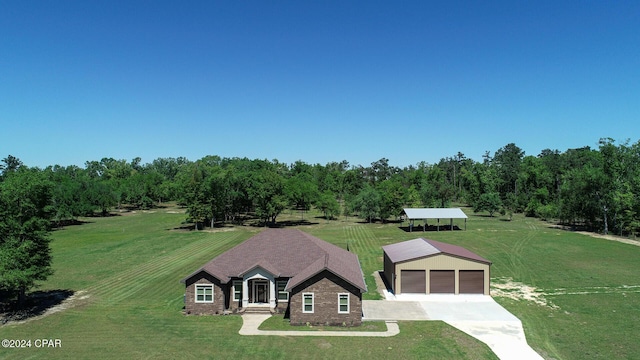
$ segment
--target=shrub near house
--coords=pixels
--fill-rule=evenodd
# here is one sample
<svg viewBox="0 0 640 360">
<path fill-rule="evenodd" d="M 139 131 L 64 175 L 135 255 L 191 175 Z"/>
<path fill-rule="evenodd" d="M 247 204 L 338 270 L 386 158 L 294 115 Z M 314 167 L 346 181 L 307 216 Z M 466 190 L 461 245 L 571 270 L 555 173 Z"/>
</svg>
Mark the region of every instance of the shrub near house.
<svg viewBox="0 0 640 360">
<path fill-rule="evenodd" d="M 186 285 L 185 308 L 186 314 L 218 314 L 243 312 L 252 307 L 268 308 L 273 312 L 284 312 L 289 314 L 291 324 L 342 325 L 356 326 L 361 324 L 361 309 L 362 293 L 367 290 L 357 255 L 296 229 L 268 229 L 215 258 L 181 281 Z"/>
</svg>

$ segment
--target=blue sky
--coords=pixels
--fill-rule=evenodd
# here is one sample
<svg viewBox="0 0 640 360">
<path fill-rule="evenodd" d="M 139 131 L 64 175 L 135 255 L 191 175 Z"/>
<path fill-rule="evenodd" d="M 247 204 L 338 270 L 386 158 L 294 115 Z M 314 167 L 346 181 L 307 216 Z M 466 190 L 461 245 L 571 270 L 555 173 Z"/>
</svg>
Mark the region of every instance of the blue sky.
<svg viewBox="0 0 640 360">
<path fill-rule="evenodd" d="M 288 164 L 298 160 L 314 163 L 347 160 L 352 165 L 367 165 L 385 156 L 394 166 L 405 166 L 424 161 L 431 163 L 460 152 L 480 162 L 485 151 L 494 152 L 512 141 L 530 156 L 548 148 L 562 150 L 585 146 L 596 147 L 601 136 L 636 143 L 640 137 L 640 1 L 497 1 L 441 2 L 419 1 L 259 1 L 0 1 L 0 157 L 14 155 L 30 166 L 79 165 L 106 157 L 129 160 L 140 156 L 144 164 L 158 157 L 186 157 L 194 161 L 206 155 L 275 159 Z"/>
</svg>

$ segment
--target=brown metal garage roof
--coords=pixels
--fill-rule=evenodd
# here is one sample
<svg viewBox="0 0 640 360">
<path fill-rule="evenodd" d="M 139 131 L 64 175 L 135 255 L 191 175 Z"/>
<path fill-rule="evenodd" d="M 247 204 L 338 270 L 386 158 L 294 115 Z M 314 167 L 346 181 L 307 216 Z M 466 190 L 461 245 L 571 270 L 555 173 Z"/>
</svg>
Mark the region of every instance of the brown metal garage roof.
<svg viewBox="0 0 640 360">
<path fill-rule="evenodd" d="M 438 254 L 444 254 L 476 261 L 491 264 L 490 261 L 462 247 L 433 240 L 421 238 L 410 240 L 381 247 L 392 262 L 395 263 L 431 256 Z"/>
</svg>

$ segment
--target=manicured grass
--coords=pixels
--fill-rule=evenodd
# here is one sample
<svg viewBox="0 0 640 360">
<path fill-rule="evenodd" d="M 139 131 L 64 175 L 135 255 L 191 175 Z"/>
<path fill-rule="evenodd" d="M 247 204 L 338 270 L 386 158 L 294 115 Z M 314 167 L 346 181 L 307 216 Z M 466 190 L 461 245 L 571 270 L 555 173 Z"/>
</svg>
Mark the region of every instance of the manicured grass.
<svg viewBox="0 0 640 360">
<path fill-rule="evenodd" d="M 242 322 L 241 316 L 186 316 L 182 314 L 184 287 L 180 280 L 210 259 L 263 229 L 249 226 L 208 231 L 190 232 L 174 230 L 184 218 L 184 214 L 175 214 L 175 209 L 159 209 L 153 212 L 140 212 L 107 218 L 91 218 L 83 225 L 67 227 L 54 232 L 52 246 L 55 273 L 39 290 L 73 290 L 75 294 L 70 308 L 21 324 L 11 324 L 0 327 L 0 337 L 12 339 L 61 339 L 62 348 L 0 349 L 0 358 L 18 359 L 31 358 L 63 359 L 74 358 L 146 358 L 163 359 L 188 358 L 259 358 L 273 359 L 296 358 L 349 358 L 358 357 L 381 358 L 393 355 L 403 358 L 421 358 L 422 354 L 440 358 L 452 358 L 485 359 L 493 356 L 487 346 L 446 325 L 436 323 L 402 324 L 400 336 L 373 341 L 368 338 L 326 338 L 243 336 L 238 335 Z M 332 222 L 303 228 L 337 227 L 341 232 L 344 224 Z M 424 350 L 425 342 L 419 341 L 422 337 L 435 345 Z"/>
<path fill-rule="evenodd" d="M 63 348 L 0 349 L 0 358 L 20 359 L 27 358 L 256 358 L 388 358 L 489 359 L 495 357 L 486 345 L 439 321 L 400 322 L 400 335 L 389 338 L 357 338 L 242 336 L 238 334 L 242 321 L 240 316 L 184 316 L 182 312 L 184 287 L 180 280 L 210 259 L 263 229 L 250 226 L 224 228 L 214 231 L 187 232 L 175 230 L 185 216 L 172 209 L 159 209 L 153 212 L 141 212 L 107 218 L 92 218 L 82 225 L 68 227 L 54 232 L 52 246 L 55 273 L 39 290 L 71 290 L 76 292 L 70 308 L 26 323 L 0 326 L 0 339 L 61 339 Z M 514 298 L 496 297 L 499 302 L 522 320 L 529 343 L 546 358 L 565 359 L 583 359 L 640 358 L 640 345 L 635 339 L 640 327 L 640 277 L 636 274 L 640 260 L 640 247 L 603 240 L 555 229 L 543 222 L 518 216 L 510 222 L 466 212 L 470 215 L 466 231 L 419 232 L 409 233 L 399 229 L 400 224 L 364 224 L 356 219 L 325 221 L 312 212 L 304 216 L 314 224 L 298 228 L 359 254 L 368 288 L 365 299 L 379 299 L 372 273 L 382 269 L 381 246 L 422 236 L 466 247 L 493 262 L 491 278 L 496 282 L 512 282 L 533 287 L 535 295 L 546 300 L 550 305 L 540 305 L 517 296 L 520 289 L 514 290 Z M 269 319 L 265 326 L 279 328 L 288 327 L 282 318 Z"/>
</svg>

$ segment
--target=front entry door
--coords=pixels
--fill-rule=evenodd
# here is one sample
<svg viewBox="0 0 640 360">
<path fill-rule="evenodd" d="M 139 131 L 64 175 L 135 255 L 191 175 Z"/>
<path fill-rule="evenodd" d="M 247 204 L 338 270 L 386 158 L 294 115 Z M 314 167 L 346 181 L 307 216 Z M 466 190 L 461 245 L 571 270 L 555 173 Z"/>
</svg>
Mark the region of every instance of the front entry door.
<svg viewBox="0 0 640 360">
<path fill-rule="evenodd" d="M 268 301 L 268 282 L 264 281 L 254 281 L 254 286 L 253 293 L 254 297 L 253 302 L 256 303 L 267 303 Z"/>
</svg>

